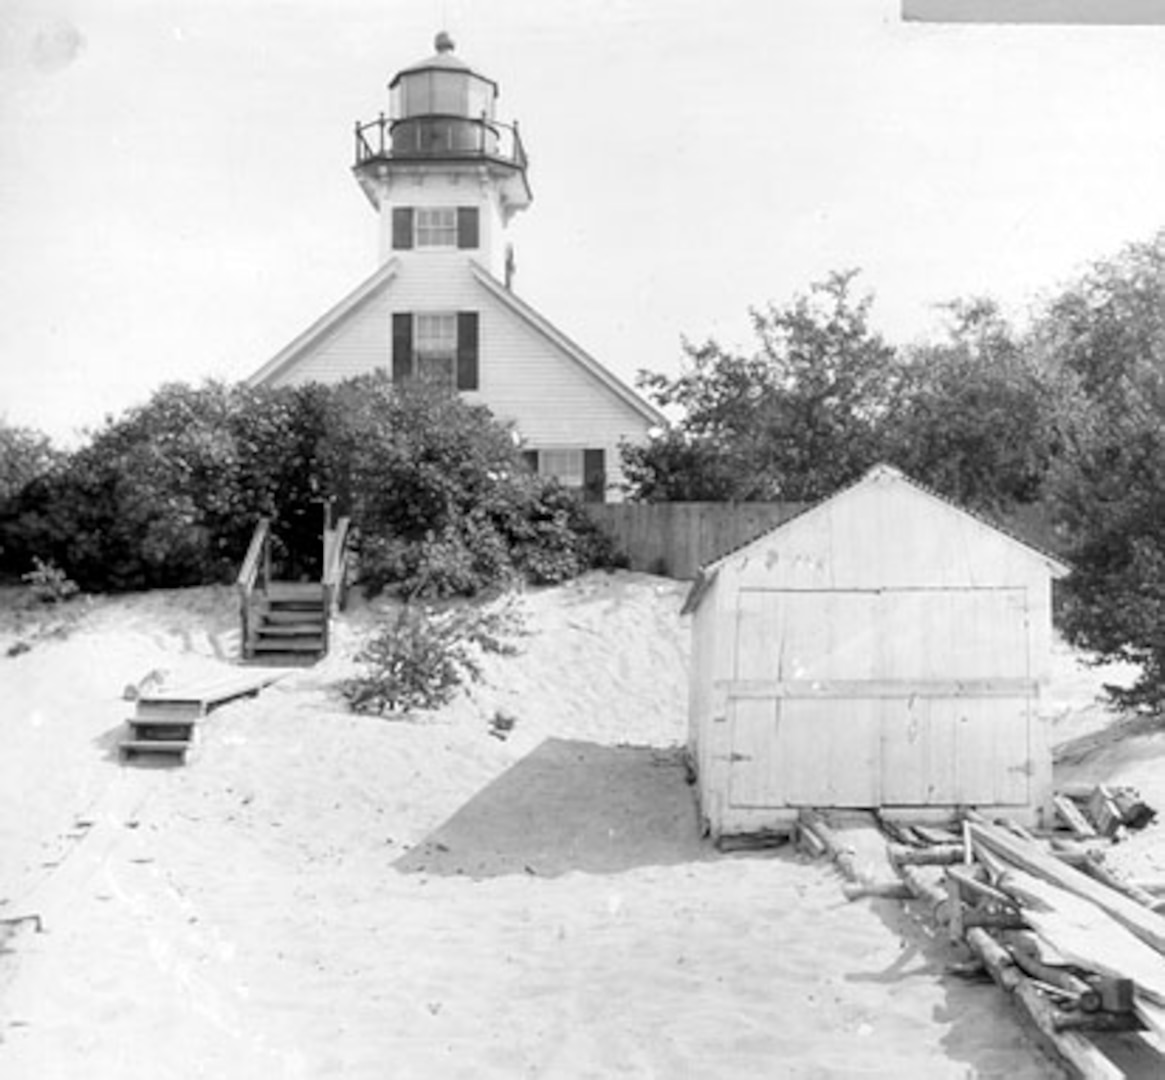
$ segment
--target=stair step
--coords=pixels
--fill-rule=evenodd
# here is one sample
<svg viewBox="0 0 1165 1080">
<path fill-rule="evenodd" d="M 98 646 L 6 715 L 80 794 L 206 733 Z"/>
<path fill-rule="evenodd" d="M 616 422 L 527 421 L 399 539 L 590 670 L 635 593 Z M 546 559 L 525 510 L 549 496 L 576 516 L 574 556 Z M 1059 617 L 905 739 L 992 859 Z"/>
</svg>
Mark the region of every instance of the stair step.
<svg viewBox="0 0 1165 1080">
<path fill-rule="evenodd" d="M 184 758 L 191 745 L 190 741 L 182 740 L 155 740 L 127 739 L 120 742 L 119 749 L 122 756 L 131 756 L 138 753 L 171 754 Z"/>
<path fill-rule="evenodd" d="M 290 637 L 310 635 L 316 638 L 322 638 L 322 622 L 315 623 L 308 622 L 304 623 L 284 623 L 262 624 L 257 628 L 257 632 L 260 637 Z"/>
<path fill-rule="evenodd" d="M 135 710 L 135 719 L 149 722 L 164 723 L 187 722 L 195 720 L 203 716 L 206 711 L 202 703 L 183 700 L 168 701 L 158 700 L 138 700 Z"/>
<path fill-rule="evenodd" d="M 313 666 L 324 654 L 322 649 L 309 652 L 279 652 L 265 651 L 260 654 L 245 658 L 240 662 L 244 665 L 260 665 L 268 667 L 295 667 L 300 668 Z"/>
<path fill-rule="evenodd" d="M 300 607 L 284 608 L 280 607 L 263 611 L 261 617 L 264 623 L 271 624 L 296 623 L 305 623 L 310 622 L 316 625 L 321 625 L 325 620 L 325 615 L 322 606 L 309 609 Z"/>
<path fill-rule="evenodd" d="M 276 582 L 271 582 L 267 585 L 266 593 L 269 600 L 276 602 L 294 602 L 313 601 L 322 603 L 324 592 L 322 584 L 318 583 Z"/>
<path fill-rule="evenodd" d="M 265 639 L 261 636 L 255 642 L 253 648 L 255 652 L 323 652 L 324 644 L 321 638 L 306 639 L 284 638 L 276 640 Z"/>
<path fill-rule="evenodd" d="M 131 740 L 150 741 L 170 741 L 181 740 L 190 741 L 194 735 L 195 726 L 193 721 L 184 722 L 165 721 L 152 718 L 146 719 L 135 717 L 126 721 Z"/>
</svg>

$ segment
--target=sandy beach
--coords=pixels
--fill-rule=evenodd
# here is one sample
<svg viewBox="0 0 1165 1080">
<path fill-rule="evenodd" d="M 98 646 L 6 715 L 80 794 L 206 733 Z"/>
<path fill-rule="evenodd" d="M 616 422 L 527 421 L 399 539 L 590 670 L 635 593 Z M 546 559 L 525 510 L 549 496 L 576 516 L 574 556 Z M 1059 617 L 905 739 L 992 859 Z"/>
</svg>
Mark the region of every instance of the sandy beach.
<svg viewBox="0 0 1165 1080">
<path fill-rule="evenodd" d="M 519 595 L 525 628 L 516 657 L 486 657 L 484 678 L 444 709 L 400 719 L 352 715 L 335 688 L 377 618 L 376 604 L 361 604 L 338 621 L 333 653 L 313 669 L 295 670 L 260 695 L 213 712 L 192 761 L 180 769 L 118 764 L 116 744 L 129 709 L 121 691 L 153 670 L 170 679 L 227 669 L 239 646 L 233 593 L 212 588 L 92 600 L 65 637 L 37 640 L 30 651 L 0 660 L 5 736 L 0 763 L 0 917 L 38 916 L 0 934 L 0 1074 L 6 1078 L 495 1077 L 1006 1077 L 1010 1080 L 1055 1076 L 998 990 L 944 973 L 955 955 L 920 913 L 890 900 L 845 901 L 837 871 L 787 849 L 723 856 L 701 839 L 679 749 L 687 730 L 687 627 L 679 616 L 684 584 L 622 572 Z M 1082 750 L 1064 775 L 1138 783 L 1151 803 L 1165 805 L 1160 765 L 1165 736 L 1144 734 L 1129 742 Z M 1105 673 L 1083 668 L 1063 646 L 1045 704 L 1061 735 L 1079 739 L 1113 720 L 1094 698 Z M 1114 851 L 1113 863 L 1160 874 L 1163 830 L 1156 824 Z M 499 710 L 516 721 L 504 740 L 490 726 Z M 13 623 L 0 632 L 0 651 L 29 631 Z"/>
</svg>

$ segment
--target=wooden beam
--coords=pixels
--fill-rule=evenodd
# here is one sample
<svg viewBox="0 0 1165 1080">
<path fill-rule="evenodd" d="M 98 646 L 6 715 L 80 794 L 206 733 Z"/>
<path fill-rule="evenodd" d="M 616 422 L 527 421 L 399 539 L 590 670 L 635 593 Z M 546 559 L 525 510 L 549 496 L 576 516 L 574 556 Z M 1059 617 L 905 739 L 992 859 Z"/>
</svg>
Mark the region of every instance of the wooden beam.
<svg viewBox="0 0 1165 1080">
<path fill-rule="evenodd" d="M 1039 683 L 1035 680 L 1020 678 L 997 678 L 991 679 L 936 680 L 717 680 L 714 685 L 725 692 L 730 699 L 827 699 L 992 698 L 1029 698 L 1038 695 Z"/>
<path fill-rule="evenodd" d="M 981 928 L 972 928 L 967 933 L 968 945 L 982 961 L 996 983 L 1015 997 L 1034 1026 L 1041 1040 L 1047 1048 L 1085 1080 L 1123 1080 L 1125 1074 L 1086 1037 L 1078 1031 L 1057 1029 L 1057 1012 L 1026 977 L 1017 969 L 1009 953 Z"/>
<path fill-rule="evenodd" d="M 991 825 L 973 823 L 968 826 L 976 848 L 982 847 L 1041 879 L 1095 904 L 1128 930 L 1160 953 L 1165 953 L 1165 918 L 1110 887 L 1069 866 L 1032 843 L 1021 840 Z"/>
<path fill-rule="evenodd" d="M 945 844 L 919 848 L 898 844 L 887 844 L 887 851 L 892 862 L 913 865 L 950 865 L 964 862 L 964 847 L 960 844 Z"/>
<path fill-rule="evenodd" d="M 1058 815 L 1065 825 L 1079 839 L 1086 839 L 1095 838 L 1096 831 L 1073 801 L 1065 795 L 1059 794 L 1053 796 L 1053 804 Z"/>
</svg>

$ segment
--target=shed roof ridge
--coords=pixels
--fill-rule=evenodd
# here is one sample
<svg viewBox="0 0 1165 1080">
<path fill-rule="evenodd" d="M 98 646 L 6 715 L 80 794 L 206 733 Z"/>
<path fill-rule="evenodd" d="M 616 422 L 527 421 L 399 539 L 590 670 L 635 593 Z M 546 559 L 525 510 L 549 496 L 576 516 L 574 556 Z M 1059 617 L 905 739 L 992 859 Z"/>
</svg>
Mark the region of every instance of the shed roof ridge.
<svg viewBox="0 0 1165 1080">
<path fill-rule="evenodd" d="M 785 528 L 828 503 L 864 484 L 887 478 L 897 480 L 934 499 L 999 533 L 1042 559 L 1051 563 L 1065 575 L 1071 569 L 1061 558 L 1038 545 L 1018 535 L 1015 531 L 980 512 L 962 505 L 952 498 L 913 478 L 889 462 L 878 462 L 859 477 L 830 494 L 810 504 L 783 521 L 761 532 L 700 567 L 700 574 L 717 567 L 723 562 L 752 544 Z"/>
</svg>

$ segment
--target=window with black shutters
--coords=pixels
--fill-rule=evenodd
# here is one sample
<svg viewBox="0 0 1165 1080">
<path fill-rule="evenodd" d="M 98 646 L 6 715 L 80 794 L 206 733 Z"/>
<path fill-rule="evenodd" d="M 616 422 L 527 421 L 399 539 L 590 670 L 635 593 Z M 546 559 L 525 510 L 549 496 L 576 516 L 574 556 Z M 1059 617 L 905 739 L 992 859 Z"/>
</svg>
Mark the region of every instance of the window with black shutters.
<svg viewBox="0 0 1165 1080">
<path fill-rule="evenodd" d="M 478 207 L 394 207 L 392 215 L 392 246 L 394 250 L 429 249 L 477 249 L 480 244 L 480 213 Z"/>
<path fill-rule="evenodd" d="M 393 315 L 393 346 L 392 365 L 393 381 L 399 383 L 411 378 L 439 381 L 456 390 L 470 391 L 479 389 L 479 316 L 477 312 L 398 312 Z"/>
</svg>

